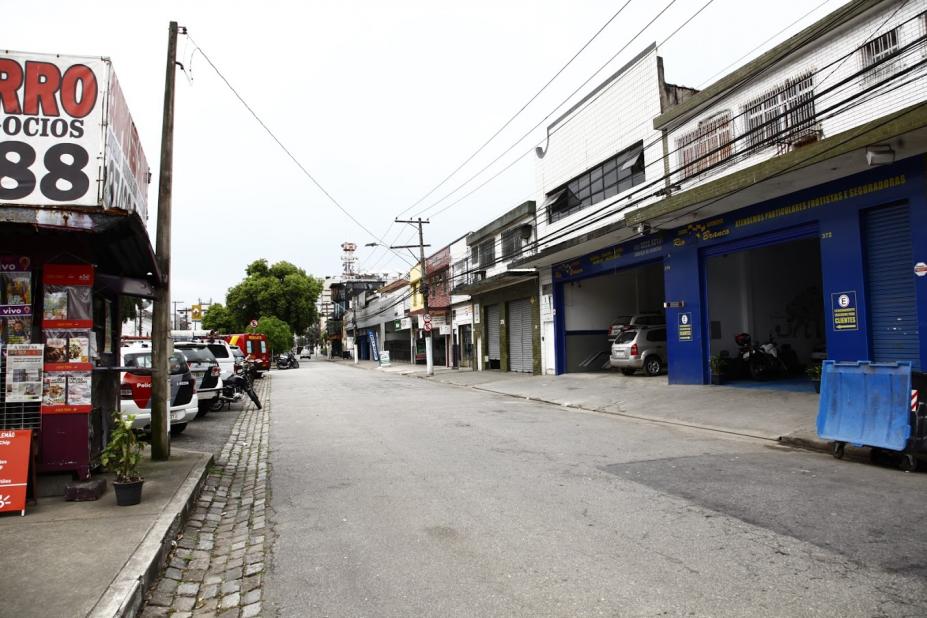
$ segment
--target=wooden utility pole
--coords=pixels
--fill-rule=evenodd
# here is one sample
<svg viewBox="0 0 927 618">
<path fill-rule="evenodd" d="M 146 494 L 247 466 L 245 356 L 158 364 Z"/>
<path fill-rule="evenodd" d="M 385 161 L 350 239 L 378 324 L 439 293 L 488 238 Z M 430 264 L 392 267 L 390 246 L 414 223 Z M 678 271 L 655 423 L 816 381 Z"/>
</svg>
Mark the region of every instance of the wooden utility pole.
<svg viewBox="0 0 927 618">
<path fill-rule="evenodd" d="M 427 271 L 424 251 L 425 245 L 423 239 L 423 224 L 428 224 L 429 220 L 422 220 L 420 217 L 414 220 L 402 220 L 396 219 L 395 223 L 406 223 L 417 227 L 418 231 L 419 241 L 418 245 L 402 246 L 395 246 L 391 249 L 408 248 L 417 246 L 419 250 L 419 254 L 421 273 L 420 291 L 423 297 L 423 303 L 424 313 L 423 320 L 426 324 L 425 333 L 426 368 L 426 376 L 434 376 L 433 349 L 433 341 L 428 301 L 429 291 L 429 286 L 427 280 Z M 415 351 L 413 348 L 412 353 L 413 362 L 415 357 Z"/>
<path fill-rule="evenodd" d="M 169 357 L 171 353 L 170 330 L 170 299 L 171 211 L 175 73 L 178 24 L 172 21 L 169 26 L 162 130 L 156 244 L 156 254 L 162 280 L 157 292 L 153 307 L 152 340 L 151 449 L 152 460 L 167 460 L 170 456 L 169 416 L 170 388 Z"/>
</svg>

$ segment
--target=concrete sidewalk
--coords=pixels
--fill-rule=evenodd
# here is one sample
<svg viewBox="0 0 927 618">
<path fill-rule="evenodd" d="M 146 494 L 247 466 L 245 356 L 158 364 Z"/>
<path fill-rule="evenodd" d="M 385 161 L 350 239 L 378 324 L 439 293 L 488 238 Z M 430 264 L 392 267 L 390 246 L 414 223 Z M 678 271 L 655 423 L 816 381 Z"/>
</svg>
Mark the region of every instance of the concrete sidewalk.
<svg viewBox="0 0 927 618">
<path fill-rule="evenodd" d="M 772 440 L 803 447 L 827 450 L 828 444 L 816 436 L 816 424 L 819 396 L 814 393 L 792 392 L 760 388 L 738 388 L 723 386 L 668 385 L 666 377 L 626 376 L 616 372 L 589 373 L 546 376 L 435 367 L 434 381 L 587 410 Z M 371 370 L 425 378 L 425 366 L 402 363 L 383 368 L 370 361 L 340 361 L 336 362 Z"/>
<path fill-rule="evenodd" d="M 0 516 L 0 573 L 1 614 L 5 616 L 106 616 L 135 616 L 141 604 L 144 592 L 155 577 L 203 481 L 212 458 L 211 454 L 173 449 L 169 462 L 152 463 L 146 454 L 140 470 L 145 479 L 141 504 L 129 507 L 116 507 L 110 474 L 103 475 L 107 480 L 107 490 L 99 500 L 90 502 L 66 502 L 62 496 L 41 498 L 36 506 L 27 506 L 25 517 L 14 514 Z"/>
</svg>

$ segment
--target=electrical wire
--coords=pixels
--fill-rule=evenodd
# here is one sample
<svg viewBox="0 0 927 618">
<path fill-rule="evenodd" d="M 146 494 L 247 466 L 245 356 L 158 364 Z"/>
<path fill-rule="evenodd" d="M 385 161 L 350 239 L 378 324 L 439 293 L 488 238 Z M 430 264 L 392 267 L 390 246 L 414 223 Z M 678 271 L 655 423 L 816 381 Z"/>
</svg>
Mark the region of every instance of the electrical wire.
<svg viewBox="0 0 927 618">
<path fill-rule="evenodd" d="M 270 128 L 229 81 L 212 60 L 195 41 L 188 31 L 187 36 L 195 48 L 227 87 L 263 129 L 308 179 L 346 216 L 362 230 L 372 237 L 382 242 L 381 238 L 376 235 L 359 220 L 332 195 L 297 158 L 292 152 Z M 407 258 L 401 254 L 394 251 L 397 256 L 411 266 Z"/>
</svg>

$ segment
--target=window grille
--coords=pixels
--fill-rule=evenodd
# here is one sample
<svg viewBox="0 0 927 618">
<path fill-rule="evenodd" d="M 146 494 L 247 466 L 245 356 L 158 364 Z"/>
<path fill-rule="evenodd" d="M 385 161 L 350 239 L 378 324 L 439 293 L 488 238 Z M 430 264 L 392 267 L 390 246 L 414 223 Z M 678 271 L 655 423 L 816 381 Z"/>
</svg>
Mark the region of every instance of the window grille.
<svg viewBox="0 0 927 618">
<path fill-rule="evenodd" d="M 679 156 L 683 179 L 693 177 L 730 159 L 732 152 L 732 146 L 733 134 L 730 111 L 726 111 L 700 122 L 697 128 L 677 139 L 676 145 Z"/>
<path fill-rule="evenodd" d="M 788 81 L 783 84 L 746 103 L 743 109 L 745 122 L 746 143 L 747 149 L 758 150 L 781 143 L 791 144 L 818 133 L 815 118 L 813 70 Z"/>
<path fill-rule="evenodd" d="M 866 83 L 878 82 L 896 72 L 903 64 L 898 60 L 887 60 L 899 52 L 898 27 L 877 37 L 863 45 L 860 49 L 862 60 L 863 68 L 873 67 L 865 73 L 863 78 Z"/>
<path fill-rule="evenodd" d="M 515 255 L 520 251 L 522 244 L 521 228 L 515 228 L 505 231 L 502 235 L 502 247 L 501 249 L 503 258 L 508 258 Z"/>
<path fill-rule="evenodd" d="M 492 238 L 483 242 L 479 246 L 479 268 L 487 268 L 492 266 L 495 259 L 495 245 L 494 240 Z"/>
</svg>

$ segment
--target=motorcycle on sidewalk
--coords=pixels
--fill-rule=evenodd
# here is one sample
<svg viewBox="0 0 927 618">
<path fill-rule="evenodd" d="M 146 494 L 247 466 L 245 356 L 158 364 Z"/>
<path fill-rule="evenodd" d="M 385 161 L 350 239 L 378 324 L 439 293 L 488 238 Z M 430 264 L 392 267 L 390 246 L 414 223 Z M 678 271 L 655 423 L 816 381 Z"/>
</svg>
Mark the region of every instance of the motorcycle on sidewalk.
<svg viewBox="0 0 927 618">
<path fill-rule="evenodd" d="M 254 374 L 253 369 L 253 362 L 245 360 L 236 369 L 235 373 L 223 382 L 223 388 L 215 399 L 211 410 L 218 411 L 225 407 L 230 408 L 232 403 L 240 402 L 245 393 L 259 410 L 263 407 L 253 387 Z"/>
</svg>

